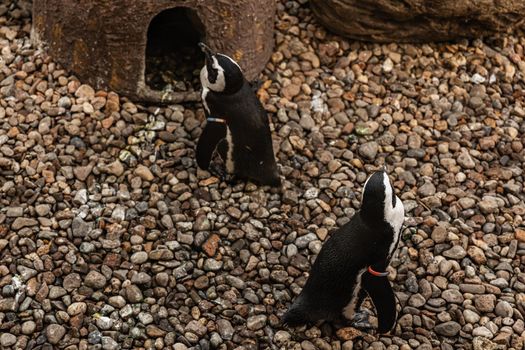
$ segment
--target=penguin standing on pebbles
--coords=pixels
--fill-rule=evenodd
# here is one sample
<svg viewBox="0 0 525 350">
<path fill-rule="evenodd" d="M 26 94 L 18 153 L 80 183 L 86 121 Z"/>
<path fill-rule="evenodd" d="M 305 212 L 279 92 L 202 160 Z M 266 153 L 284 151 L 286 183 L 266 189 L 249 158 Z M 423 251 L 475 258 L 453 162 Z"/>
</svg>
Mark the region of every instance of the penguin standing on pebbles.
<svg viewBox="0 0 525 350">
<path fill-rule="evenodd" d="M 386 172 L 378 171 L 369 177 L 364 186 L 361 209 L 353 216 L 349 222 L 333 233 L 323 246 L 312 268 L 308 279 L 303 289 L 283 318 L 283 323 L 292 326 L 321 321 L 340 321 L 341 316 L 354 322 L 362 322 L 356 313 L 367 294 L 371 299 L 377 311 L 379 333 L 386 333 L 395 327 L 397 316 L 395 295 L 388 279 L 386 269 L 399 241 L 401 228 L 404 220 L 404 205 L 396 195 Z"/>
<path fill-rule="evenodd" d="M 197 163 L 200 168 L 208 170 L 213 155 L 216 149 L 225 164 L 226 175 L 224 171 L 212 166 L 210 170 L 224 179 L 231 181 L 235 179 L 249 179 L 263 185 L 280 186 L 280 179 L 272 146 L 272 140 L 268 117 L 260 102 L 244 76 L 238 64 L 228 56 L 212 52 L 204 43 L 198 43 L 205 54 L 205 66 L 201 69 L 200 77 L 202 88 L 202 100 L 205 110 L 207 122 L 198 142 L 196 152 Z"/>
</svg>

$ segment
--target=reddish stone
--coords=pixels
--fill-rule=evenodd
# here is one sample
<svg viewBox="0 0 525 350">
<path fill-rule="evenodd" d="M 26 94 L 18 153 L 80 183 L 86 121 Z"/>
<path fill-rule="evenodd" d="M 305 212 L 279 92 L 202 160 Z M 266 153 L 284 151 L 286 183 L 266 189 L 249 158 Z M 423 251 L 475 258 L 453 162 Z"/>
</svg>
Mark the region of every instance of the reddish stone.
<svg viewBox="0 0 525 350">
<path fill-rule="evenodd" d="M 202 248 L 207 255 L 211 257 L 215 255 L 217 251 L 219 245 L 220 237 L 216 234 L 212 234 L 208 239 L 202 246 Z"/>
<path fill-rule="evenodd" d="M 109 253 L 105 256 L 104 263 L 104 264 L 112 268 L 119 266 L 121 262 L 121 257 L 119 254 L 113 253 Z"/>
</svg>

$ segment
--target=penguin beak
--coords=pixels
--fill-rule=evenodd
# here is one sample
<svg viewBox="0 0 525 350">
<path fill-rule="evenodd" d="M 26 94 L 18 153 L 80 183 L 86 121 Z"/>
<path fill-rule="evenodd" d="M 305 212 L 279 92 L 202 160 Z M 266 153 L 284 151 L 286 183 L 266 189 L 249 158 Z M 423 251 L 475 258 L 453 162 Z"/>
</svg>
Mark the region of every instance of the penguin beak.
<svg viewBox="0 0 525 350">
<path fill-rule="evenodd" d="M 203 42 L 199 42 L 198 45 L 204 53 L 207 61 L 211 62 L 212 61 L 212 57 L 215 53 L 205 44 Z"/>
</svg>

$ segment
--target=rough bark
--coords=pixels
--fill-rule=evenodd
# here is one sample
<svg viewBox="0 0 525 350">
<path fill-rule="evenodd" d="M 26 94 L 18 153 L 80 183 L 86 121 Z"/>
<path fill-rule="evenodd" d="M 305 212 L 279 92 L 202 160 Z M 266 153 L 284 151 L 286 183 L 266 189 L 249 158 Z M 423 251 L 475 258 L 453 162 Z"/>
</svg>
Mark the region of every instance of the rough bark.
<svg viewBox="0 0 525 350">
<path fill-rule="evenodd" d="M 310 0 L 313 12 L 319 21 L 330 30 L 344 36 L 360 40 L 380 42 L 412 42 L 443 41 L 461 37 L 476 37 L 496 32 L 506 31 L 514 27 L 522 26 L 525 19 L 525 0 L 519 0 Z"/>
<path fill-rule="evenodd" d="M 38 45 L 47 49 L 51 56 L 61 64 L 75 73 L 82 81 L 87 82 L 97 88 L 109 88 L 133 99 L 173 103 L 199 99 L 198 93 L 164 93 L 150 88 L 146 85 L 144 77 L 148 27 L 152 19 L 162 11 L 176 7 L 185 7 L 195 10 L 204 27 L 205 41 L 211 48 L 234 57 L 240 64 L 249 80 L 254 78 L 264 67 L 272 52 L 275 5 L 274 0 L 219 0 L 213 1 L 191 0 L 112 0 L 86 0 L 82 1 L 60 0 L 33 0 L 33 23 L 32 40 Z"/>
</svg>

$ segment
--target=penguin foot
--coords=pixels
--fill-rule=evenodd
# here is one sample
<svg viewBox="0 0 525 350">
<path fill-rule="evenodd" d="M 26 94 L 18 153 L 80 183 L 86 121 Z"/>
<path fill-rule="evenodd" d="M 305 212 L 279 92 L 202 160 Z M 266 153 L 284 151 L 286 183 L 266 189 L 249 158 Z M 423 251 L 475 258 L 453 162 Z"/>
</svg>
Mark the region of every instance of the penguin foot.
<svg viewBox="0 0 525 350">
<path fill-rule="evenodd" d="M 228 184 L 228 185 L 232 186 L 238 183 L 238 179 L 235 175 L 227 174 L 226 174 L 224 178 L 222 180 Z"/>
<path fill-rule="evenodd" d="M 370 313 L 366 311 L 361 311 L 355 313 L 353 318 L 350 321 L 351 326 L 358 329 L 369 329 L 374 328 L 370 320 Z"/>
<path fill-rule="evenodd" d="M 225 171 L 224 167 L 223 167 L 219 164 L 215 163 L 211 163 L 209 168 L 209 172 L 213 175 L 217 177 L 222 181 L 227 183 L 227 184 L 231 185 L 235 184 L 237 179 L 236 179 L 235 175 L 230 174 Z"/>
</svg>

